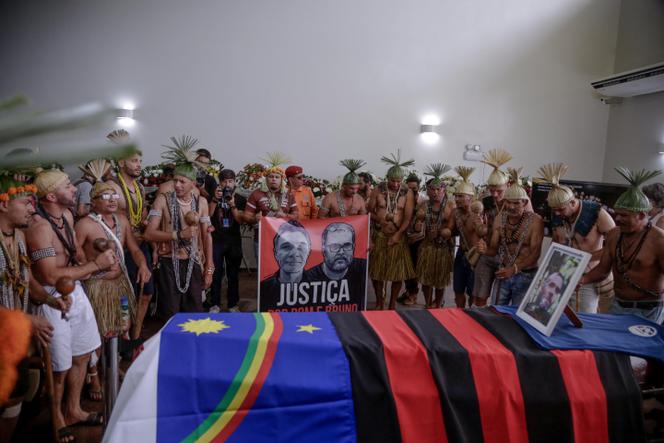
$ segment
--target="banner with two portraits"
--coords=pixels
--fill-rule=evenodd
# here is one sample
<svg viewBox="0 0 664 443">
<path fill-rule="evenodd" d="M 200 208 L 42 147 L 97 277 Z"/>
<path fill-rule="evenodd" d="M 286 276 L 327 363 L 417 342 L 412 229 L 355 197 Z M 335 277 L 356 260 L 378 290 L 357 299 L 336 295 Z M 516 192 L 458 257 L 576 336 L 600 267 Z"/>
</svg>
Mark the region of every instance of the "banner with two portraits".
<svg viewBox="0 0 664 443">
<path fill-rule="evenodd" d="M 323 219 L 292 221 L 264 216 L 260 222 L 259 235 L 258 286 L 258 311 L 263 312 L 346 312 L 364 310 L 366 306 L 369 234 L 369 215 L 354 216 Z"/>
</svg>

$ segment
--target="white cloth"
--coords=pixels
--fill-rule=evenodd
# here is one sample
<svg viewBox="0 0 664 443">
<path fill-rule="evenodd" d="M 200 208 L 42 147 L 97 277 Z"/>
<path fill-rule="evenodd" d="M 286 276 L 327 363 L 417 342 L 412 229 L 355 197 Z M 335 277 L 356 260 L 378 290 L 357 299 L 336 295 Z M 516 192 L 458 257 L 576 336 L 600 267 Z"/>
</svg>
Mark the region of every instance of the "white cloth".
<svg viewBox="0 0 664 443">
<path fill-rule="evenodd" d="M 123 443 L 132 441 L 149 442 L 156 442 L 157 426 L 157 385 L 160 343 L 160 334 L 157 334 L 144 343 L 144 349 L 128 370 L 123 381 L 122 386 L 115 404 L 103 438 L 103 443 Z"/>
<path fill-rule="evenodd" d="M 101 346 L 101 342 L 93 310 L 81 284 L 77 280 L 74 291 L 69 296 L 72 302 L 70 309 L 67 314 L 67 320 L 63 319 L 60 311 L 45 305 L 41 305 L 41 313 L 53 327 L 53 335 L 49 347 L 52 359 L 53 371 L 62 372 L 71 368 L 73 357 L 84 355 L 91 352 Z M 54 287 L 45 286 L 45 290 L 57 298 L 61 297 Z"/>
<path fill-rule="evenodd" d="M 595 283 L 590 283 L 581 285 L 578 294 L 573 293 L 569 300 L 568 305 L 577 312 L 586 313 L 598 313 L 599 297 L 599 285 Z M 578 310 L 577 307 L 577 296 L 578 298 Z"/>
</svg>

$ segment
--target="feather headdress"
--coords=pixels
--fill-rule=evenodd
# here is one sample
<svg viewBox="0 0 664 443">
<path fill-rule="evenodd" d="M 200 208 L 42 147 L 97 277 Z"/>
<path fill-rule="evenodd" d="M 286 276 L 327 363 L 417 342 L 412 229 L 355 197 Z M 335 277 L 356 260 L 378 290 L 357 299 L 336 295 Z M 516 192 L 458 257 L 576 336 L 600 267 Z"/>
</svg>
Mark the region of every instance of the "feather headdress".
<svg viewBox="0 0 664 443">
<path fill-rule="evenodd" d="M 261 159 L 267 163 L 267 166 L 263 173 L 263 177 L 261 185 L 261 190 L 264 192 L 268 192 L 268 187 L 266 181 L 266 177 L 270 174 L 278 173 L 282 178 L 280 188 L 280 192 L 284 192 L 286 188 L 285 171 L 282 165 L 286 163 L 290 162 L 290 158 L 281 152 L 275 151 L 273 152 L 269 152 Z"/>
<path fill-rule="evenodd" d="M 520 176 L 523 169 L 523 167 L 519 168 L 508 168 L 508 172 L 510 177 L 511 183 L 510 187 L 506 190 L 504 198 L 508 200 L 530 199 L 525 189 L 522 185 Z"/>
<path fill-rule="evenodd" d="M 175 137 L 170 137 L 172 145 L 161 145 L 168 150 L 162 154 L 162 158 L 176 164 L 174 174 L 186 177 L 195 181 L 197 174 L 197 170 L 206 166 L 196 161 L 198 155 L 194 149 L 198 143 L 198 139 L 188 135 L 181 135 L 179 138 Z"/>
<path fill-rule="evenodd" d="M 110 182 L 104 182 L 104 177 L 112 167 L 108 160 L 102 158 L 88 161 L 85 166 L 79 166 L 79 169 L 86 175 L 92 178 L 94 185 L 90 192 L 90 197 L 95 198 L 105 191 L 109 190 L 114 191 L 115 189 Z"/>
<path fill-rule="evenodd" d="M 543 181 L 550 184 L 552 188 L 547 195 L 547 202 L 550 208 L 558 208 L 574 199 L 574 192 L 568 187 L 560 184 L 561 177 L 565 175 L 568 170 L 568 166 L 562 163 L 551 163 L 540 167 L 538 173 L 541 177 L 541 181 Z"/>
<path fill-rule="evenodd" d="M 407 160 L 402 162 L 400 158 L 400 149 L 397 149 L 396 155 L 392 153 L 389 157 L 385 156 L 381 157 L 381 161 L 389 165 L 391 165 L 387 172 L 386 177 L 389 179 L 403 179 L 407 172 L 406 168 L 414 165 L 415 163 L 414 159 Z"/>
<path fill-rule="evenodd" d="M 432 187 L 439 187 L 443 184 L 442 179 L 443 174 L 451 170 L 451 166 L 441 163 L 433 163 L 435 164 L 428 165 L 424 171 L 424 175 L 431 177 L 426 183 L 427 186 Z"/>
<path fill-rule="evenodd" d="M 475 188 L 473 184 L 469 181 L 470 176 L 471 176 L 475 169 L 474 167 L 459 166 L 455 168 L 455 172 L 460 176 L 462 180 L 455 186 L 454 194 L 459 194 L 475 196 Z"/>
<path fill-rule="evenodd" d="M 513 158 L 505 149 L 493 149 L 484 154 L 482 163 L 492 166 L 493 170 L 487 179 L 487 184 L 490 186 L 499 186 L 507 184 L 509 180 L 509 174 L 499 168 Z"/>
<path fill-rule="evenodd" d="M 351 185 L 360 184 L 360 178 L 356 171 L 366 164 L 366 162 L 362 160 L 356 159 L 344 159 L 338 163 L 350 171 L 344 175 L 342 180 L 342 184 L 346 184 Z"/>
<path fill-rule="evenodd" d="M 649 199 L 641 190 L 641 185 L 647 181 L 661 174 L 661 171 L 650 171 L 643 169 L 637 172 L 624 167 L 614 168 L 621 176 L 627 180 L 630 186 L 627 190 L 619 196 L 613 208 L 634 212 L 648 212 L 652 209 L 652 205 Z"/>
</svg>

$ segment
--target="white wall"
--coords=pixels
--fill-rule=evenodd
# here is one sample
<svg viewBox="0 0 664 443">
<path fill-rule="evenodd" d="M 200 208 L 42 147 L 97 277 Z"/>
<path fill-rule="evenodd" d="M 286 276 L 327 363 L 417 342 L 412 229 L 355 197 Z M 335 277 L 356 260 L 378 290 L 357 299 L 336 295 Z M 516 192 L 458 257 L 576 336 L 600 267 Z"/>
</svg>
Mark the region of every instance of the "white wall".
<svg viewBox="0 0 664 443">
<path fill-rule="evenodd" d="M 612 73 L 620 0 L 557 0 L 552 2 L 523 0 L 335 0 L 275 0 L 211 1 L 139 0 L 38 2 L 26 0 L 0 10 L 1 96 L 23 90 L 40 106 L 53 107 L 97 99 L 112 101 L 131 99 L 138 105 L 135 131 L 146 153 L 146 163 L 156 163 L 169 135 L 194 134 L 228 166 L 238 168 L 278 148 L 315 175 L 332 178 L 343 172 L 335 163 L 345 157 L 364 157 L 375 172 L 385 172 L 378 157 L 399 147 L 421 167 L 431 161 L 460 164 L 465 143 L 477 143 L 486 148 L 505 146 L 531 174 L 542 162 L 563 161 L 572 164 L 570 178 L 601 179 L 609 109 L 591 96 L 590 80 Z M 418 137 L 420 118 L 431 111 L 442 116 L 442 140 L 433 147 L 423 145 Z"/>
<path fill-rule="evenodd" d="M 614 170 L 614 166 L 625 166 L 637 169 L 662 169 L 664 165 L 664 156 L 657 154 L 658 145 L 664 144 L 664 92 L 628 98 L 618 105 L 611 105 L 607 137 L 606 154 L 604 164 L 604 181 L 623 183 L 624 181 Z M 620 13 L 615 69 L 616 73 L 630 70 L 664 61 L 664 0 L 645 0 L 631 1 L 623 0 Z"/>
</svg>

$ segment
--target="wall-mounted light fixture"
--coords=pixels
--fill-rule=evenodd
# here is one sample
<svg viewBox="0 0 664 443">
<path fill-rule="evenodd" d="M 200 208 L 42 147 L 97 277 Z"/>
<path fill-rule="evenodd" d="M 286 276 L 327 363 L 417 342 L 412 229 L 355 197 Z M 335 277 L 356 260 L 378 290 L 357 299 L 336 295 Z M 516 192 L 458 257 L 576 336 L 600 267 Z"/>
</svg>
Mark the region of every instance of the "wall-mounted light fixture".
<svg viewBox="0 0 664 443">
<path fill-rule="evenodd" d="M 124 103 L 120 108 L 116 109 L 116 116 L 118 125 L 124 127 L 133 127 L 135 124 L 135 105 L 131 103 Z"/>
<path fill-rule="evenodd" d="M 423 141 L 427 144 L 435 144 L 440 138 L 439 130 L 440 122 L 440 118 L 434 115 L 427 115 L 422 119 L 420 127 L 420 135 Z"/>
</svg>

